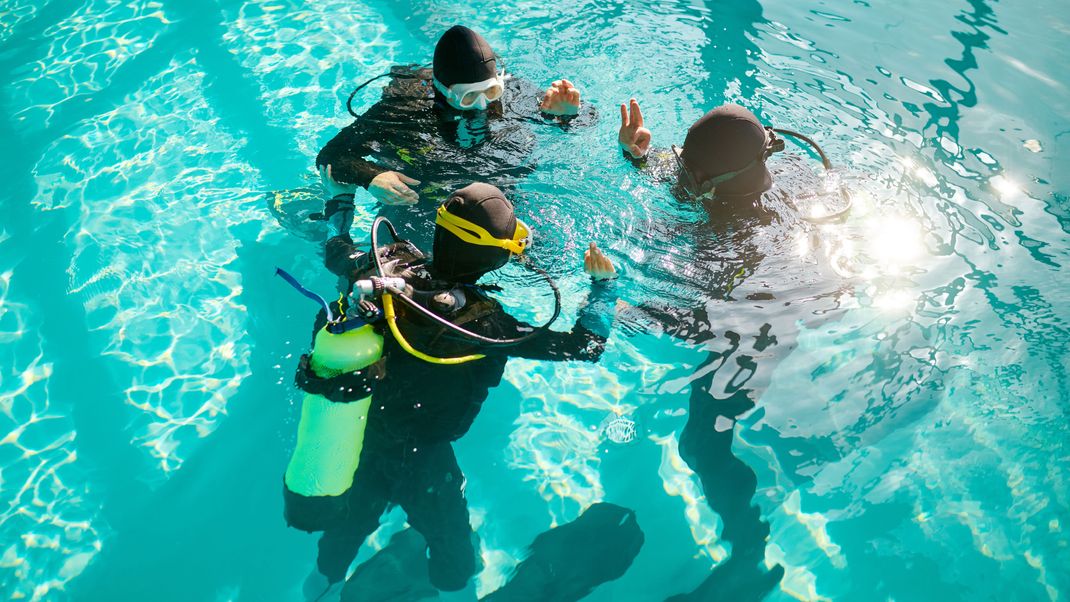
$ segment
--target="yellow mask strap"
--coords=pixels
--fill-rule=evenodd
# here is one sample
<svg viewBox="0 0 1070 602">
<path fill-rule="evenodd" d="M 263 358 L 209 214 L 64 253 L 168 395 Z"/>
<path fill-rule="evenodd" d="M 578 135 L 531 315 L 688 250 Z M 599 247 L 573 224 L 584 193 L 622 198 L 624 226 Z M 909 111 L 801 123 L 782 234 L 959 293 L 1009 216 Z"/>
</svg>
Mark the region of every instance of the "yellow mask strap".
<svg viewBox="0 0 1070 602">
<path fill-rule="evenodd" d="M 439 207 L 436 217 L 436 224 L 440 225 L 463 241 L 475 245 L 497 247 L 505 249 L 516 255 L 522 254 L 526 247 L 529 236 L 529 232 L 526 226 L 518 219 L 516 231 L 512 240 L 499 239 L 494 237 L 483 228 L 469 221 L 449 213 L 444 205 Z"/>
</svg>

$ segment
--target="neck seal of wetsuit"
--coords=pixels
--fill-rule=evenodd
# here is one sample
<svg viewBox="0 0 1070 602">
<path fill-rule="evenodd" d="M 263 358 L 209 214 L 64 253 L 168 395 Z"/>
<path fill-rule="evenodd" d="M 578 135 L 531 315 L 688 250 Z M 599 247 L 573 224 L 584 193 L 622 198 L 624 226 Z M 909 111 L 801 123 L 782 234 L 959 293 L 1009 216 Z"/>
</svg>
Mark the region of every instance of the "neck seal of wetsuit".
<svg viewBox="0 0 1070 602">
<path fill-rule="evenodd" d="M 497 187 L 483 183 L 473 183 L 454 192 L 438 211 L 433 246 L 432 271 L 435 278 L 456 283 L 473 283 L 486 273 L 504 266 L 513 254 L 527 246 L 528 229 L 515 217 L 513 205 Z"/>
<path fill-rule="evenodd" d="M 455 25 L 445 32 L 437 42 L 433 60 L 433 72 L 435 79 L 447 88 L 457 84 L 468 84 L 482 82 L 496 77 L 497 71 L 495 55 L 488 42 L 479 33 L 460 25 Z"/>
<path fill-rule="evenodd" d="M 773 182 L 764 161 L 772 151 L 770 134 L 753 113 L 739 105 L 727 104 L 710 111 L 697 120 L 690 128 L 679 156 L 693 181 L 701 187 L 703 183 L 716 181 L 716 196 L 747 196 L 761 193 L 769 189 Z"/>
</svg>

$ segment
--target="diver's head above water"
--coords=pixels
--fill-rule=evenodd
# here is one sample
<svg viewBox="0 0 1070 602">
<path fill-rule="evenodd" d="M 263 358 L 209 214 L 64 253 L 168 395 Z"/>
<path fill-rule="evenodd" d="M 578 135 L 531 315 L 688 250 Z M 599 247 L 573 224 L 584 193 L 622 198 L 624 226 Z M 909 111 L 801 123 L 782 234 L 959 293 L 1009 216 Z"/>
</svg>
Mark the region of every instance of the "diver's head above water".
<svg viewBox="0 0 1070 602">
<path fill-rule="evenodd" d="M 739 105 L 727 104 L 710 111 L 697 120 L 689 129 L 682 148 L 673 145 L 672 149 L 678 168 L 679 182 L 686 192 L 694 198 L 755 198 L 770 188 L 773 181 L 764 162 L 772 153 L 783 149 L 783 143 L 775 134 L 772 128 L 763 126 L 751 112 Z M 651 143 L 651 132 L 644 127 L 643 116 L 638 102 L 633 97 L 628 105 L 621 104 L 621 124 L 618 141 L 624 152 L 634 160 L 643 159 L 648 153 Z"/>
<path fill-rule="evenodd" d="M 726 104 L 709 111 L 695 122 L 689 129 L 682 148 L 672 148 L 679 162 L 681 183 L 694 196 L 750 197 L 766 191 L 772 186 L 772 179 L 764 162 L 774 150 L 777 139 L 772 131 L 762 125 L 754 114 L 739 105 Z"/>
<path fill-rule="evenodd" d="M 473 183 L 454 192 L 437 212 L 432 257 L 432 271 L 437 278 L 456 283 L 473 283 L 486 273 L 503 267 L 512 256 L 522 254 L 530 242 L 530 230 L 524 223 L 516 218 L 513 205 L 497 187 L 485 183 Z"/>
<path fill-rule="evenodd" d="M 459 110 L 485 110 L 490 103 L 500 100 L 504 91 L 504 72 L 498 70 L 496 56 L 487 41 L 478 33 L 462 25 L 455 25 L 443 34 L 436 45 L 433 61 L 434 85 L 438 99 Z"/>
</svg>

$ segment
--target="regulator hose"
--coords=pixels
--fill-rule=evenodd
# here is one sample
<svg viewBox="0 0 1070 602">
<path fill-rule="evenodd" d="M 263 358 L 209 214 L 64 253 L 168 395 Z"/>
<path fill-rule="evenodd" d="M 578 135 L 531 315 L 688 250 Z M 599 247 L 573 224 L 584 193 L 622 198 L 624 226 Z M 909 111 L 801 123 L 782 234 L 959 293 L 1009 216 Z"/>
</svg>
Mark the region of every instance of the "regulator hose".
<svg viewBox="0 0 1070 602">
<path fill-rule="evenodd" d="M 561 295 L 558 288 L 550 276 L 543 270 L 527 262 L 526 266 L 545 278 L 552 290 L 554 295 L 555 305 L 553 314 L 549 320 L 542 325 L 533 328 L 532 332 L 517 338 L 498 338 L 488 337 L 468 330 L 456 325 L 415 301 L 408 296 L 394 291 L 398 300 L 410 308 L 442 326 L 466 338 L 485 345 L 500 346 L 511 346 L 527 341 L 545 331 L 559 317 L 561 310 Z M 380 216 L 374 220 L 371 231 L 371 251 L 376 272 L 378 276 L 385 277 L 379 255 L 378 232 L 380 226 L 385 223 L 396 242 L 411 243 L 399 237 L 395 228 L 387 218 Z M 384 312 L 386 302 L 384 294 Z"/>
<path fill-rule="evenodd" d="M 844 207 L 830 214 L 818 217 L 806 216 L 794 203 L 790 203 L 803 220 L 817 224 L 825 224 L 839 221 L 851 211 L 853 204 L 853 199 L 844 185 L 840 182 L 838 190 L 845 203 Z M 815 150 L 821 160 L 823 166 L 827 173 L 833 171 L 833 165 L 831 161 L 815 140 L 805 135 L 791 130 L 777 128 L 773 128 L 774 132 L 792 137 L 805 143 Z"/>
<path fill-rule="evenodd" d="M 349 114 L 355 118 L 359 118 L 359 115 L 355 113 L 352 107 L 352 102 L 356 94 L 361 90 L 373 82 L 385 77 L 392 75 L 399 77 L 414 79 L 420 76 L 415 74 L 396 73 L 392 70 L 373 77 L 358 85 L 350 94 L 346 102 L 346 107 Z M 418 69 L 427 68 L 431 63 L 420 66 L 412 65 Z"/>
</svg>

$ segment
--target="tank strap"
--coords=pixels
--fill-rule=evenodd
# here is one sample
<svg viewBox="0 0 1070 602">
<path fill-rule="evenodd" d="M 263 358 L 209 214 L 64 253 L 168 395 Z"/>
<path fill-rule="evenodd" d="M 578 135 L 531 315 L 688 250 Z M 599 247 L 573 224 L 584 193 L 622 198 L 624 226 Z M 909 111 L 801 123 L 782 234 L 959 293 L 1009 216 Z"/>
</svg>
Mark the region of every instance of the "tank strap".
<svg viewBox="0 0 1070 602">
<path fill-rule="evenodd" d="M 332 377 L 324 378 L 315 374 L 311 367 L 309 354 L 303 354 L 300 359 L 295 376 L 295 383 L 297 387 L 307 393 L 322 396 L 330 401 L 338 403 L 347 403 L 360 400 L 372 395 L 375 382 L 381 378 L 381 366 L 380 361 L 366 368 Z"/>
</svg>

